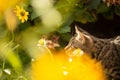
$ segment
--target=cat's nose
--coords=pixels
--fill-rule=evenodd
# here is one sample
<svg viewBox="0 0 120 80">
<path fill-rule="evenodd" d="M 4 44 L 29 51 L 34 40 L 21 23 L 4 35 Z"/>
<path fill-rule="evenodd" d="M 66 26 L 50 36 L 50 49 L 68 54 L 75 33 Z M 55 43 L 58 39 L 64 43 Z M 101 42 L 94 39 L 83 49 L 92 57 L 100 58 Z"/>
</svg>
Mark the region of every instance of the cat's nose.
<svg viewBox="0 0 120 80">
<path fill-rule="evenodd" d="M 68 46 L 67 46 L 63 49 L 67 50 L 68 48 Z"/>
<path fill-rule="evenodd" d="M 66 52 L 73 50 L 73 46 L 67 45 L 69 46 L 67 46 L 64 48 Z"/>
<path fill-rule="evenodd" d="M 64 48 L 66 50 L 71 49 L 69 48 L 73 46 L 68 45 Z"/>
<path fill-rule="evenodd" d="M 72 46 L 67 46 L 63 49 L 65 49 L 65 53 L 70 56 L 74 55 L 73 54 L 73 51 L 76 49 Z"/>
</svg>

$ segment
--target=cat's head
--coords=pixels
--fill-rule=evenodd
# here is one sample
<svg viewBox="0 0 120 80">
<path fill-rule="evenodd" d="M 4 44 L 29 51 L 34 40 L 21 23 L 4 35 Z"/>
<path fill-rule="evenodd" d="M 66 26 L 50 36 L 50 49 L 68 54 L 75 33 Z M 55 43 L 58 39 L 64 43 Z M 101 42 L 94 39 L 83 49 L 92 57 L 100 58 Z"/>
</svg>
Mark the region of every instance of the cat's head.
<svg viewBox="0 0 120 80">
<path fill-rule="evenodd" d="M 70 40 L 68 44 L 65 48 L 65 50 L 69 50 L 75 48 L 79 48 L 85 52 L 87 53 L 91 52 L 91 50 L 93 47 L 93 37 L 88 33 L 82 29 L 77 26 L 75 26 L 75 34 L 74 35 Z"/>
</svg>

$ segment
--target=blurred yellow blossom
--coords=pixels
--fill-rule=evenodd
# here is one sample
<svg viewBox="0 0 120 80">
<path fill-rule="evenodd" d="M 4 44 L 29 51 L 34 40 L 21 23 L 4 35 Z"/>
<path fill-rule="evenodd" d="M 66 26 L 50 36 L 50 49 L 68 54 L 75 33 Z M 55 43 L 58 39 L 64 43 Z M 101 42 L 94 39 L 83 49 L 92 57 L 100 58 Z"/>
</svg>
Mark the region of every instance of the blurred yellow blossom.
<svg viewBox="0 0 120 80">
<path fill-rule="evenodd" d="M 44 55 L 40 56 L 34 61 L 32 63 L 32 72 L 33 80 L 106 80 L 106 77 L 103 69 L 101 64 L 95 60 L 90 58 L 91 57 L 86 54 L 82 54 L 84 55 L 77 57 L 79 56 L 72 56 L 72 57 L 68 55 L 65 55 L 67 54 L 63 51 L 58 52 L 60 51 L 56 52 L 55 53 L 57 54 L 53 54 L 53 59 L 52 61 L 50 55 L 46 54 L 48 53 L 44 53 Z M 78 48 L 77 52 L 81 51 Z"/>
<path fill-rule="evenodd" d="M 9 10 L 5 11 L 5 19 L 7 26 L 8 30 L 13 31 L 17 26 L 17 20 L 14 14 L 10 8 Z"/>
<path fill-rule="evenodd" d="M 7 0 L 0 0 L 0 12 L 3 12 L 10 8 L 14 6 L 18 3 L 19 3 L 20 0 L 9 0 L 11 1 Z"/>
<path fill-rule="evenodd" d="M 29 11 L 28 13 L 27 11 L 22 8 L 24 7 L 16 6 L 15 10 L 14 11 L 16 15 L 19 19 L 19 21 L 20 19 L 22 23 L 23 23 L 28 20 Z"/>
</svg>

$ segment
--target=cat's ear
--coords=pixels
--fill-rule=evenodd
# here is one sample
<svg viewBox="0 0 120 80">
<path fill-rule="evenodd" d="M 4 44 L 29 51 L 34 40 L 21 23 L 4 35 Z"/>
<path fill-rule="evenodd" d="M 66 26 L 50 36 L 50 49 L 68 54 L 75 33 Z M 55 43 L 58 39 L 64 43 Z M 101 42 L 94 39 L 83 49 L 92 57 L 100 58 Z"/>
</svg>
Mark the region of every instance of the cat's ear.
<svg viewBox="0 0 120 80">
<path fill-rule="evenodd" d="M 75 32 L 77 35 L 76 39 L 77 38 L 80 39 L 78 38 L 83 38 L 84 35 L 83 34 L 78 28 L 79 27 L 75 25 Z"/>
<path fill-rule="evenodd" d="M 81 41 L 83 44 L 87 42 L 92 43 L 93 43 L 93 41 L 90 35 L 88 35 L 82 32 L 78 27 L 79 26 L 75 26 L 75 33 L 77 34 L 76 39 L 77 40 L 81 40 Z"/>
<path fill-rule="evenodd" d="M 75 33 L 78 34 L 79 32 L 78 26 L 76 24 L 75 26 Z"/>
<path fill-rule="evenodd" d="M 78 28 L 78 26 L 75 26 L 75 33 L 77 34 L 76 39 L 77 40 L 79 41 L 79 39 L 82 43 L 83 45 L 85 43 L 85 39 L 84 35 Z"/>
</svg>

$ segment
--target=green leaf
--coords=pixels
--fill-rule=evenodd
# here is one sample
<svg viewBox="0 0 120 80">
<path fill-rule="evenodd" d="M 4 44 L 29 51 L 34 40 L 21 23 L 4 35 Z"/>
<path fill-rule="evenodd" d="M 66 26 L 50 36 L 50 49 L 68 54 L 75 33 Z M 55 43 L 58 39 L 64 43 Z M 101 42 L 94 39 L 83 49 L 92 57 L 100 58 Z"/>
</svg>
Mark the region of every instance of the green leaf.
<svg viewBox="0 0 120 80">
<path fill-rule="evenodd" d="M 100 0 L 89 0 L 88 7 L 90 9 L 96 9 L 100 3 L 102 1 Z"/>
<path fill-rule="evenodd" d="M 0 25 L 0 38 L 1 38 L 5 37 L 7 33 L 7 29 L 3 26 Z"/>
<path fill-rule="evenodd" d="M 70 27 L 68 26 L 63 26 L 65 27 L 61 27 L 58 31 L 60 33 L 65 33 L 70 32 Z"/>
<path fill-rule="evenodd" d="M 100 4 L 96 10 L 97 10 L 97 13 L 104 13 L 108 11 L 109 11 L 109 7 L 108 7 L 104 4 Z"/>
<path fill-rule="evenodd" d="M 75 16 L 75 20 L 83 23 L 92 22 L 93 22 L 97 19 L 96 18 L 95 14 L 87 12 L 88 11 L 85 11 L 81 14 L 76 14 Z"/>
<path fill-rule="evenodd" d="M 79 15 L 81 16 L 76 16 L 75 21 L 76 21 L 80 22 L 84 24 L 87 23 L 87 18 L 86 20 L 83 16 Z"/>
<path fill-rule="evenodd" d="M 84 15 L 84 19 L 85 17 L 88 22 L 92 22 L 96 21 L 96 16 L 94 16 L 94 13 L 92 13 L 86 12 Z"/>
<path fill-rule="evenodd" d="M 25 23 L 21 23 L 19 26 L 19 31 L 22 31 L 29 28 L 30 27 L 30 23 L 26 22 Z"/>
<path fill-rule="evenodd" d="M 55 6 L 55 8 L 61 13 L 63 20 L 63 24 L 65 20 L 66 21 L 67 21 L 69 17 L 73 16 L 74 15 L 70 15 L 74 13 L 74 10 L 76 6 L 75 6 L 78 2 L 80 0 L 59 0 Z M 63 6 L 63 4 L 64 4 L 64 5 Z"/>
<path fill-rule="evenodd" d="M 9 42 L 9 43 L 5 40 L 0 40 L 0 47 L 1 51 L 0 49 L 1 55 L 2 56 L 7 59 L 7 61 L 11 64 L 14 69 L 20 72 L 22 71 L 22 66 L 21 61 L 14 51 L 14 48 L 18 47 L 17 46 L 17 45 L 14 47 L 13 48 L 11 47 L 12 43 L 13 42 Z"/>
<path fill-rule="evenodd" d="M 33 20 L 38 17 L 40 17 L 33 11 L 31 14 L 31 20 Z"/>
<path fill-rule="evenodd" d="M 120 15 L 120 6 L 115 6 L 115 12 L 119 17 Z"/>
<path fill-rule="evenodd" d="M 60 34 L 60 35 L 63 40 L 68 42 L 70 40 L 71 36 L 69 33 L 62 33 L 64 34 Z"/>
</svg>

